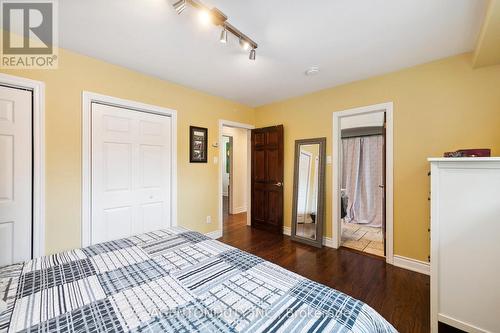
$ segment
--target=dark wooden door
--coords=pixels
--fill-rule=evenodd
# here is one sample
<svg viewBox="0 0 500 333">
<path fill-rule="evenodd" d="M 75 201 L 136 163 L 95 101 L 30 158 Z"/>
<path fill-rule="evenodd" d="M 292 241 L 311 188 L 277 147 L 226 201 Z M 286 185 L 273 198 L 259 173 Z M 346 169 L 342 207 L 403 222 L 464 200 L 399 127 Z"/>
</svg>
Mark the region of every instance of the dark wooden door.
<svg viewBox="0 0 500 333">
<path fill-rule="evenodd" d="M 252 227 L 269 230 L 281 234 L 283 233 L 283 188 L 284 168 L 283 125 L 261 128 L 252 130 L 251 137 L 251 157 L 252 161 L 251 170 L 251 223 Z"/>
</svg>

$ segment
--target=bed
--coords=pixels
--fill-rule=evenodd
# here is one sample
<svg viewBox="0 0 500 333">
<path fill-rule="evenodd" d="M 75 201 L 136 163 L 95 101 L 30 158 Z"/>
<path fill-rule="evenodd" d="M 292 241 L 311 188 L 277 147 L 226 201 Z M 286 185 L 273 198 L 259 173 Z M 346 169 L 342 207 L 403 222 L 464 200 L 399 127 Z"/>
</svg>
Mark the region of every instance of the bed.
<svg viewBox="0 0 500 333">
<path fill-rule="evenodd" d="M 4 305 L 0 312 L 0 332 L 60 332 L 64 331 L 87 332 L 190 332 L 194 331 L 215 332 L 397 332 L 388 322 L 369 306 L 347 295 L 284 269 L 261 258 L 209 238 L 199 233 L 180 228 L 172 228 L 148 233 L 68 251 L 0 268 L 0 295 Z"/>
</svg>

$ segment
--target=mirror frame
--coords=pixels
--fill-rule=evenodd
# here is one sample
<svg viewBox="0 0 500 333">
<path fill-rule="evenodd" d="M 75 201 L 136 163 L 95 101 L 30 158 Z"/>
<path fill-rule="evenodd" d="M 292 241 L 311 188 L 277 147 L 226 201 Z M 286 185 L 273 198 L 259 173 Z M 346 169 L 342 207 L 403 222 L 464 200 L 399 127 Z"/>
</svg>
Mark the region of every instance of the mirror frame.
<svg viewBox="0 0 500 333">
<path fill-rule="evenodd" d="M 323 232 L 325 212 L 325 201 L 326 151 L 326 137 L 319 138 L 295 140 L 294 171 L 293 194 L 291 230 L 291 239 L 295 241 L 321 248 L 323 245 Z M 310 145 L 313 144 L 319 144 L 318 184 L 318 196 L 317 205 L 316 228 L 316 239 L 314 240 L 296 235 L 297 227 L 295 222 L 297 218 L 298 188 L 299 163 L 300 161 L 300 147 L 303 145 Z"/>
</svg>

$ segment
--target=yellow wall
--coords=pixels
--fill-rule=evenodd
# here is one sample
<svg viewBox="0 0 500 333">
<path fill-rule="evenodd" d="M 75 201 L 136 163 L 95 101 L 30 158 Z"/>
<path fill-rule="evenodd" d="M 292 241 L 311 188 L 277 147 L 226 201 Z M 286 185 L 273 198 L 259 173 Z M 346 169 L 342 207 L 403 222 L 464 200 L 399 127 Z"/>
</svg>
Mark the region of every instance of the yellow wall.
<svg viewBox="0 0 500 333">
<path fill-rule="evenodd" d="M 327 154 L 331 156 L 332 142 L 332 112 L 361 106 L 394 101 L 394 164 L 394 248 L 395 254 L 426 261 L 429 251 L 429 210 L 428 197 L 429 185 L 427 156 L 441 156 L 443 152 L 464 148 L 493 147 L 493 153 L 500 154 L 500 65 L 476 69 L 471 68 L 471 54 L 466 54 L 407 69 L 393 73 L 337 87 L 257 108 L 255 118 L 257 127 L 279 124 L 284 124 L 285 142 L 285 225 L 290 226 L 293 179 L 293 168 L 294 140 L 315 137 L 327 136 Z M 327 165 L 326 194 L 327 211 L 326 216 L 326 236 L 332 236 L 331 165 Z"/>
<path fill-rule="evenodd" d="M 285 225 L 290 226 L 291 215 L 294 139 L 327 136 L 327 154 L 331 153 L 332 111 L 390 101 L 394 101 L 395 141 L 395 237 L 395 254 L 425 260 L 429 252 L 428 228 L 429 224 L 427 162 L 427 156 L 439 156 L 445 151 L 468 147 L 492 147 L 495 153 L 500 154 L 500 65 L 472 70 L 470 54 L 458 56 L 272 104 L 253 109 L 221 98 L 216 97 L 61 49 L 59 55 L 60 62 L 58 70 L 2 70 L 3 73 L 39 80 L 46 83 L 46 246 L 48 254 L 80 246 L 81 196 L 81 92 L 85 90 L 170 108 L 178 111 L 178 219 L 180 225 L 202 232 L 210 232 L 217 229 L 218 167 L 211 161 L 218 151 L 210 145 L 217 141 L 218 119 L 225 119 L 263 126 L 283 123 L 285 130 Z M 188 125 L 209 127 L 209 164 L 189 164 L 188 159 Z M 331 166 L 327 165 L 326 183 L 326 235 L 331 237 Z M 212 224 L 205 224 L 206 215 L 212 215 Z"/>
<path fill-rule="evenodd" d="M 202 232 L 209 232 L 217 229 L 218 202 L 217 166 L 211 161 L 218 151 L 210 145 L 217 141 L 218 118 L 254 124 L 254 113 L 251 108 L 174 84 L 140 74 L 130 70 L 61 49 L 59 53 L 59 70 L 0 70 L 4 73 L 24 77 L 45 82 L 46 86 L 46 251 L 50 253 L 80 246 L 81 232 L 81 100 L 81 95 L 84 90 L 165 107 L 177 110 L 178 114 L 178 219 L 180 225 Z M 190 164 L 188 155 L 189 125 L 196 125 L 209 128 L 209 164 Z M 206 215 L 212 215 L 212 224 L 205 224 Z"/>
</svg>

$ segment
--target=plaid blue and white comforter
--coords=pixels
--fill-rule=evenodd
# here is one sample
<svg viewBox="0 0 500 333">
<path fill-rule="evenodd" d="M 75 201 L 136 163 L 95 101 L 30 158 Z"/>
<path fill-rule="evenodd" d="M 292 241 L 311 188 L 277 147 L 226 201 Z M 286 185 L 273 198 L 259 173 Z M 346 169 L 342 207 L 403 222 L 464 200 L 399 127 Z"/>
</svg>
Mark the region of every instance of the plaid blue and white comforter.
<svg viewBox="0 0 500 333">
<path fill-rule="evenodd" d="M 177 332 L 243 332 L 397 332 L 394 328 L 375 311 L 364 303 L 340 292 L 300 276 L 255 256 L 211 239 L 201 234 L 177 227 L 38 258 L 24 263 L 0 268 L 0 299 L 7 303 L 0 311 L 0 331 L 17 332 L 77 331 L 82 332 L 156 332 L 160 331 Z"/>
</svg>

